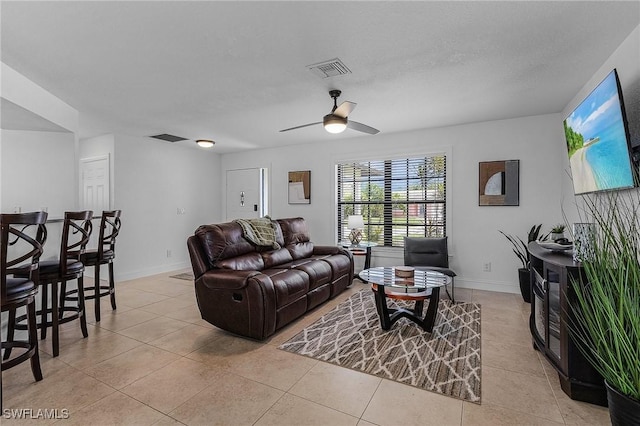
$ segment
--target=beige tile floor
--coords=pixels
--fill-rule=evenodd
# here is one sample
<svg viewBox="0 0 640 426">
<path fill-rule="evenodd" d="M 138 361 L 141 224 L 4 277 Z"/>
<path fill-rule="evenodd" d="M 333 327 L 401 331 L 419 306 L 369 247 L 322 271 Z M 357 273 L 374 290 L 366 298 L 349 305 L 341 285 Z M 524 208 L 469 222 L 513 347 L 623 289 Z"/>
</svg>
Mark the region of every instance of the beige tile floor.
<svg viewBox="0 0 640 426">
<path fill-rule="evenodd" d="M 107 300 L 102 301 L 102 322 L 95 324 L 92 306 L 88 305 L 89 337 L 83 340 L 77 321 L 65 324 L 61 332 L 60 356 L 52 359 L 50 337 L 41 342 L 40 350 L 44 381 L 34 382 L 27 362 L 3 373 L 3 409 L 57 409 L 60 417 L 68 410 L 68 419 L 30 421 L 1 418 L 1 424 L 34 424 L 63 423 L 85 425 L 133 424 L 141 425 L 514 425 L 609 424 L 608 411 L 604 408 L 571 400 L 561 391 L 554 369 L 532 348 L 527 322 L 529 306 L 517 295 L 457 288 L 456 294 L 460 300 L 480 303 L 482 307 L 482 404 L 469 403 L 279 350 L 276 347 L 365 285 L 356 280 L 349 290 L 290 325 L 265 342 L 256 342 L 233 336 L 214 327 L 201 319 L 196 304 L 192 282 L 170 278 L 176 272 L 117 283 L 118 311 L 112 311 Z"/>
</svg>

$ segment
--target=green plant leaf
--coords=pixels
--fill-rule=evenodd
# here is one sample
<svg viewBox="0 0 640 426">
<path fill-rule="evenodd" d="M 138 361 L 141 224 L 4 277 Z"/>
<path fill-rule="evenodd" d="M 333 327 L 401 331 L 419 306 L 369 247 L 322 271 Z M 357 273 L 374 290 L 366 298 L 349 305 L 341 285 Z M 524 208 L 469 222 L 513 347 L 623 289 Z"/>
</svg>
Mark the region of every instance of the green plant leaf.
<svg viewBox="0 0 640 426">
<path fill-rule="evenodd" d="M 602 375 L 610 385 L 625 395 L 640 401 L 640 216 L 639 212 L 640 196 L 637 190 L 596 194 L 583 198 L 584 204 L 581 220 L 595 224 L 596 233 L 591 238 L 592 253 L 582 264 L 585 275 L 585 281 L 576 280 L 571 283 L 572 297 L 568 298 L 573 315 L 569 316 L 569 329 L 572 337 L 585 357 Z"/>
<path fill-rule="evenodd" d="M 542 238 L 539 237 L 540 230 L 543 224 L 538 225 L 534 225 L 529 231 L 527 237 L 527 243 L 525 243 L 523 239 L 519 237 L 507 234 L 501 230 L 498 231 L 506 237 L 508 241 L 512 244 L 514 253 L 522 265 L 522 268 L 529 269 L 528 243 L 535 241 L 539 239 L 546 240 L 546 236 Z"/>
</svg>

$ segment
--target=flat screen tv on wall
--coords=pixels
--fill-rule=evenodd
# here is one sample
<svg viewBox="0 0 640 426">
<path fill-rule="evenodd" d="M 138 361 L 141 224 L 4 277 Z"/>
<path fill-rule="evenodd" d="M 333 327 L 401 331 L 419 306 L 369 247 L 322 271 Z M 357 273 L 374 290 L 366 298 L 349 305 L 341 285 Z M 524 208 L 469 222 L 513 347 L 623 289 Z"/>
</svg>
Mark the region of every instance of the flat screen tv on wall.
<svg viewBox="0 0 640 426">
<path fill-rule="evenodd" d="M 564 121 L 565 137 L 570 163 L 575 195 L 595 192 L 635 187 L 632 161 L 630 154 L 629 134 L 625 115 L 622 92 L 615 68 L 575 109 Z"/>
</svg>

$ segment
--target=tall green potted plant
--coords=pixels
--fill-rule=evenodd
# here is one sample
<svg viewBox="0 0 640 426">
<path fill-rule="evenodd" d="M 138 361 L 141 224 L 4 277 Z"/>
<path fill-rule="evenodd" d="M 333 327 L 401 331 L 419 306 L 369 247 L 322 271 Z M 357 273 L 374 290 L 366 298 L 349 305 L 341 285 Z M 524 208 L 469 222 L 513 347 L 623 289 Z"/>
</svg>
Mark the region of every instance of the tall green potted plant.
<svg viewBox="0 0 640 426">
<path fill-rule="evenodd" d="M 531 303 L 531 292 L 530 267 L 528 251 L 527 247 L 529 243 L 540 239 L 545 240 L 547 236 L 540 236 L 540 232 L 542 224 L 535 225 L 529 230 L 526 243 L 519 237 L 507 234 L 500 230 L 498 231 L 505 236 L 512 245 L 512 250 L 522 265 L 522 267 L 518 269 L 520 290 L 524 301 L 527 303 Z"/>
<path fill-rule="evenodd" d="M 595 226 L 595 233 L 591 236 L 589 256 L 582 260 L 586 282 L 575 281 L 572 285 L 575 297 L 569 299 L 571 310 L 569 326 L 573 339 L 588 360 L 605 379 L 612 425 L 640 425 L 640 222 L 640 196 L 637 190 L 621 193 L 606 193 L 585 198 L 585 213 Z"/>
</svg>

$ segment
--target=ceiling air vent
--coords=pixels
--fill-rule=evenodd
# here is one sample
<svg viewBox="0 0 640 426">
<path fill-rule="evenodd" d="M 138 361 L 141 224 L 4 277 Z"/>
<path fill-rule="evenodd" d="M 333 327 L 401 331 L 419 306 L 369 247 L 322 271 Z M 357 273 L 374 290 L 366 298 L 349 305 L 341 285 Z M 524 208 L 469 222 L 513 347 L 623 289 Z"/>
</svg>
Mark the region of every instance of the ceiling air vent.
<svg viewBox="0 0 640 426">
<path fill-rule="evenodd" d="M 307 66 L 308 69 L 318 76 L 322 78 L 334 77 L 344 75 L 352 73 L 340 59 L 336 58 L 331 60 Z"/>
<path fill-rule="evenodd" d="M 152 136 L 149 137 L 173 143 L 176 142 L 187 140 L 187 138 L 185 138 L 173 135 L 167 134 L 161 134 Z"/>
</svg>

